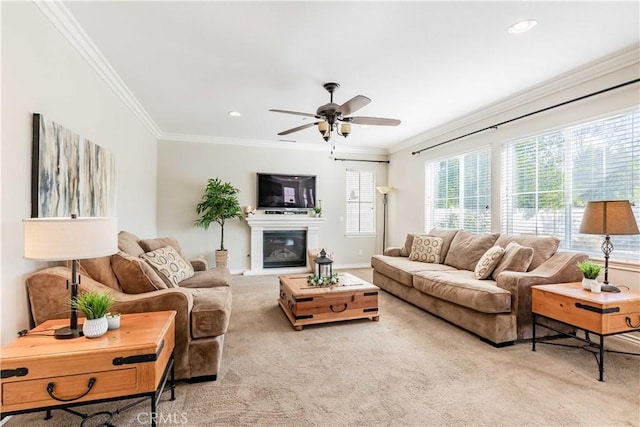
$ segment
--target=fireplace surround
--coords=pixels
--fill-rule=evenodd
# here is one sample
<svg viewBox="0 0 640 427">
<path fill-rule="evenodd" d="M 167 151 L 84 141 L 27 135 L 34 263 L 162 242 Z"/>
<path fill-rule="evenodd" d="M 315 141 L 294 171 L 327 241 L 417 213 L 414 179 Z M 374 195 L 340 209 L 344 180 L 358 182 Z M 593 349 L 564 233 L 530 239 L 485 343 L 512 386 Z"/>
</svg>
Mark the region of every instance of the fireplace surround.
<svg viewBox="0 0 640 427">
<path fill-rule="evenodd" d="M 245 275 L 278 274 L 304 273 L 310 271 L 306 255 L 308 249 L 319 247 L 319 228 L 325 218 L 318 218 L 305 215 L 272 215 L 260 213 L 245 218 L 251 230 L 250 257 L 250 269 L 244 272 Z M 273 232 L 293 232 L 304 236 L 305 246 L 298 266 L 272 265 L 265 267 L 264 261 L 265 251 L 265 231 L 268 236 Z M 286 250 L 280 253 L 284 259 L 287 254 Z M 291 250 L 287 245 L 283 249 Z"/>
</svg>

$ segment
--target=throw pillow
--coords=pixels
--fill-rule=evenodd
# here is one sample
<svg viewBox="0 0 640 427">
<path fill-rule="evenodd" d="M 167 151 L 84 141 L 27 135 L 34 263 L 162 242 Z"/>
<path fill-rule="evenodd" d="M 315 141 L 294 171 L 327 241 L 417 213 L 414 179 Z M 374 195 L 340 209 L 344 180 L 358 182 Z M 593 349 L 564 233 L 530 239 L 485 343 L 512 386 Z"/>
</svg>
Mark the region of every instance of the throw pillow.
<svg viewBox="0 0 640 427">
<path fill-rule="evenodd" d="M 478 262 L 475 268 L 474 273 L 475 278 L 480 280 L 487 279 L 491 274 L 505 253 L 505 249 L 499 246 L 493 246 L 485 252 L 485 253 Z"/>
<path fill-rule="evenodd" d="M 408 257 L 410 255 L 412 247 L 414 236 L 417 234 L 409 233 L 408 233 L 406 237 L 404 245 L 401 247 L 400 252 L 400 256 L 404 257 Z"/>
<path fill-rule="evenodd" d="M 191 264 L 184 260 L 172 246 L 166 246 L 141 255 L 151 266 L 154 270 L 158 272 L 163 281 L 170 287 L 177 287 L 181 281 L 191 277 L 195 274 Z"/>
<path fill-rule="evenodd" d="M 411 251 L 409 255 L 409 260 L 438 264 L 440 261 L 440 255 L 443 243 L 443 239 L 438 237 L 423 235 L 414 235 L 412 245 Z"/>
<path fill-rule="evenodd" d="M 480 259 L 487 250 L 494 246 L 498 237 L 498 233 L 492 234 L 476 234 L 463 230 L 459 230 L 453 239 L 443 264 L 454 267 L 460 270 L 474 271 L 475 267 Z"/>
<path fill-rule="evenodd" d="M 145 253 L 154 251 L 163 247 L 170 246 L 175 249 L 180 256 L 185 260 L 189 260 L 182 251 L 180 246 L 178 242 L 175 238 L 169 237 L 160 237 L 162 238 L 146 239 L 141 240 L 137 243 L 141 246 Z"/>
<path fill-rule="evenodd" d="M 534 249 L 529 247 L 522 246 L 515 242 L 511 242 L 506 246 L 504 255 L 492 273 L 492 277 L 497 280 L 499 274 L 504 271 L 526 272 L 532 261 L 534 253 Z"/>
<path fill-rule="evenodd" d="M 166 289 L 167 286 L 155 271 L 143 260 L 120 251 L 118 253 L 111 256 L 111 266 L 118 280 L 123 291 L 128 294 L 136 294 L 154 291 L 160 289 Z"/>
</svg>

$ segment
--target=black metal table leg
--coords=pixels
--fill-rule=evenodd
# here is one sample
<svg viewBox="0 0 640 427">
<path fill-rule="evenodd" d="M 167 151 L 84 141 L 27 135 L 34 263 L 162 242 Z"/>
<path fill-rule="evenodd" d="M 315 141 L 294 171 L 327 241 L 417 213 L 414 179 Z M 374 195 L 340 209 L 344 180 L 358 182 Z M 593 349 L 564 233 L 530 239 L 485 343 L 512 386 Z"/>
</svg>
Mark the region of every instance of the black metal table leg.
<svg viewBox="0 0 640 427">
<path fill-rule="evenodd" d="M 537 317 L 535 313 L 532 313 L 532 351 L 536 351 L 536 331 Z"/>
<path fill-rule="evenodd" d="M 604 336 L 600 334 L 599 353 L 599 359 L 598 363 L 599 371 L 599 381 L 604 381 Z"/>
</svg>

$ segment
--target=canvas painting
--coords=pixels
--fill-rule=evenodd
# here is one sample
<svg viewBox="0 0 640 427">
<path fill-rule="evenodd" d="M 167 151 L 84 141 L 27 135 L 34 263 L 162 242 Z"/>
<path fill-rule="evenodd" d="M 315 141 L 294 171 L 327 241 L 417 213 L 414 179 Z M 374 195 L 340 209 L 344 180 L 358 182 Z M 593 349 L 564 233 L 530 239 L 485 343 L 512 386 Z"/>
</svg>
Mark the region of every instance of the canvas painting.
<svg viewBox="0 0 640 427">
<path fill-rule="evenodd" d="M 68 217 L 74 214 L 82 217 L 115 216 L 115 160 L 111 153 L 102 147 L 50 120 L 40 114 L 34 114 L 33 119 L 32 203 L 32 217 Z"/>
</svg>

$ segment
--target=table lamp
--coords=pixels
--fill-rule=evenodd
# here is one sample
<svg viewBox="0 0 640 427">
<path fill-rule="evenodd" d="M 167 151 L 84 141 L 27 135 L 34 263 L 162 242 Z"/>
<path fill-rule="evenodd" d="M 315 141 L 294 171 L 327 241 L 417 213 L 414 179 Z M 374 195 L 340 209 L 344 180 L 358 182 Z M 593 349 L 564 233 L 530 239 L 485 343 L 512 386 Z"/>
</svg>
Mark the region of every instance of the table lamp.
<svg viewBox="0 0 640 427">
<path fill-rule="evenodd" d="M 605 259 L 604 274 L 604 282 L 603 291 L 620 291 L 613 286 L 609 286 L 608 275 L 608 263 L 609 257 L 614 248 L 609 235 L 631 235 L 640 234 L 637 223 L 631 208 L 631 203 L 627 200 L 616 200 L 614 201 L 593 201 L 587 202 L 580 227 L 579 232 L 585 234 L 594 234 L 605 235 L 605 239 L 601 247 Z"/>
<path fill-rule="evenodd" d="M 24 219 L 24 258 L 43 261 L 72 261 L 70 295 L 71 301 L 77 296 L 79 277 L 77 273 L 77 260 L 106 256 L 116 253 L 118 249 L 117 238 L 117 223 L 116 218 L 108 217 L 77 217 L 73 215 L 68 218 L 38 218 Z M 77 309 L 71 306 L 70 319 L 70 325 L 55 331 L 54 336 L 59 339 L 74 338 L 82 336 L 82 330 L 78 326 Z"/>
</svg>

